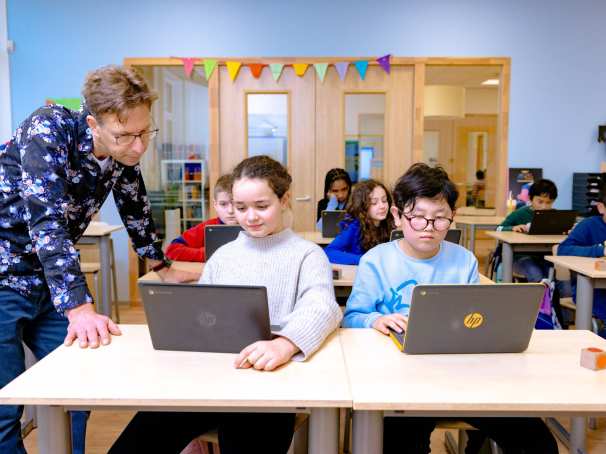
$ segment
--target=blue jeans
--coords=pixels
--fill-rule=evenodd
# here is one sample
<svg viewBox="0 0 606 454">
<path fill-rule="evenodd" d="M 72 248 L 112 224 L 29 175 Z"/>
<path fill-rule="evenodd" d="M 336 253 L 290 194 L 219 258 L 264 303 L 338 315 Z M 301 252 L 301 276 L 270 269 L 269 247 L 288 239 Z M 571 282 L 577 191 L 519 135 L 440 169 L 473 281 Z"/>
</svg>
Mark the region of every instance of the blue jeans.
<svg viewBox="0 0 606 454">
<path fill-rule="evenodd" d="M 68 320 L 57 312 L 52 304 L 48 289 L 34 291 L 30 297 L 26 298 L 11 289 L 0 286 L 0 389 L 26 370 L 23 343 L 27 345 L 37 359 L 41 359 L 62 344 L 67 332 Z M 0 405 L 0 453 L 25 453 L 21 432 L 20 420 L 24 406 Z M 88 412 L 71 412 L 72 430 L 72 448 L 74 453 L 84 453 L 86 428 Z M 48 386 L 53 386 L 53 377 L 48 377 Z"/>
<path fill-rule="evenodd" d="M 519 256 L 514 256 L 513 268 L 513 272 L 525 276 L 528 282 L 539 282 L 548 276 L 549 268 L 549 264 L 541 257 L 525 255 Z"/>
</svg>

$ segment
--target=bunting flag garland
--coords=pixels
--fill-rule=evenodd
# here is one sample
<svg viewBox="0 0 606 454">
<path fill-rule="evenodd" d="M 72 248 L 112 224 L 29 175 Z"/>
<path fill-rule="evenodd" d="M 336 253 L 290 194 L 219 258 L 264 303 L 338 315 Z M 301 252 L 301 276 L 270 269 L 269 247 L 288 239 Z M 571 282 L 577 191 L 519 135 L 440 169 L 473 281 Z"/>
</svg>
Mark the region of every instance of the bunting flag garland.
<svg viewBox="0 0 606 454">
<path fill-rule="evenodd" d="M 233 82 L 234 81 L 238 74 L 241 66 L 241 63 L 236 61 L 227 61 L 226 64 L 230 78 Z"/>
<path fill-rule="evenodd" d="M 334 64 L 337 71 L 341 80 L 344 80 L 350 63 L 348 62 L 338 62 Z"/>
<path fill-rule="evenodd" d="M 387 74 L 390 74 L 390 60 L 391 54 L 387 54 L 387 55 L 381 57 L 377 59 L 376 60 L 379 65 L 384 69 Z"/>
<path fill-rule="evenodd" d="M 323 82 L 328 68 L 328 63 L 315 63 L 314 66 L 319 77 L 321 82 Z"/>
<path fill-rule="evenodd" d="M 248 66 L 253 76 L 254 77 L 258 79 L 260 77 L 262 70 L 265 65 L 261 64 L 254 63 L 252 64 L 248 64 Z"/>
<path fill-rule="evenodd" d="M 204 61 L 204 68 L 207 82 L 209 80 L 217 65 L 217 60 L 211 59 L 207 59 L 205 60 Z"/>
<path fill-rule="evenodd" d="M 174 57 L 170 57 L 172 58 L 176 58 L 182 61 L 184 69 L 185 76 L 190 79 L 195 64 L 201 61 L 201 59 L 199 58 L 190 58 Z"/>
<path fill-rule="evenodd" d="M 269 64 L 270 69 L 274 80 L 275 81 L 277 82 L 281 75 L 284 66 L 283 64 L 275 63 L 271 63 L 273 64 Z"/>
<path fill-rule="evenodd" d="M 296 63 L 292 65 L 294 69 L 296 75 L 300 77 L 303 77 L 309 65 L 308 64 Z"/>
<path fill-rule="evenodd" d="M 363 81 L 365 78 L 366 73 L 368 66 L 368 61 L 355 61 L 354 64 L 360 75 L 360 77 Z"/>
</svg>

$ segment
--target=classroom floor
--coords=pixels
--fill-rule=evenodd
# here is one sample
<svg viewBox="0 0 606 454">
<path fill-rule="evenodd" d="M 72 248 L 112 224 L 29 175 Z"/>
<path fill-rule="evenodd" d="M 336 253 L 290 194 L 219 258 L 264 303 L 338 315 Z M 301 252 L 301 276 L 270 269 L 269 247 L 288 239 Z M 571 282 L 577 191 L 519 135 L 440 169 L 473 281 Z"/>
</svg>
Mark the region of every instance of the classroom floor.
<svg viewBox="0 0 606 454">
<path fill-rule="evenodd" d="M 105 454 L 131 418 L 134 413 L 127 411 L 97 411 L 92 413 L 88 425 L 86 444 L 86 454 Z M 606 453 L 606 418 L 598 418 L 598 431 L 588 431 L 588 454 Z M 132 307 L 121 306 L 121 322 L 127 324 L 145 324 L 145 315 L 142 307 Z M 444 444 L 444 436 L 445 430 L 437 430 L 432 434 L 431 443 L 431 454 L 447 454 Z M 25 439 L 25 446 L 28 453 L 35 454 L 39 452 L 37 446 L 37 430 L 33 430 Z M 569 452 L 559 443 L 560 453 Z M 251 447 L 251 452 L 260 452 L 258 448 Z M 568 420 L 562 420 L 563 425 L 568 426 Z M 455 440 L 457 435 L 453 430 Z"/>
</svg>

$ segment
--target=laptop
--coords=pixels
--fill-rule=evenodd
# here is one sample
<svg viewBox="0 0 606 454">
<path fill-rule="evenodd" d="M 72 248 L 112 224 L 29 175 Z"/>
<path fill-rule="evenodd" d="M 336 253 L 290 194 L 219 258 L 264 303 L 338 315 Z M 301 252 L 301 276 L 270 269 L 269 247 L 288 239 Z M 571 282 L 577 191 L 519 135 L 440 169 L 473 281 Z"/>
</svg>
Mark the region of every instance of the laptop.
<svg viewBox="0 0 606 454">
<path fill-rule="evenodd" d="M 249 286 L 230 286 L 191 284 L 180 284 L 153 282 L 139 282 L 139 287 L 154 349 L 165 350 L 229 353 L 238 353 L 245 347 L 256 341 L 271 339 L 271 335 L 266 287 Z"/>
<path fill-rule="evenodd" d="M 446 235 L 445 240 L 456 244 L 460 244 L 462 230 L 458 229 L 449 229 Z M 393 229 L 390 235 L 390 241 L 398 240 L 403 238 L 403 231 L 399 229 Z"/>
<path fill-rule="evenodd" d="M 532 220 L 528 234 L 535 235 L 555 235 L 568 234 L 574 225 L 577 215 L 577 211 L 571 210 L 534 210 Z"/>
<path fill-rule="evenodd" d="M 518 353 L 527 349 L 535 324 L 545 287 L 537 282 L 528 284 L 450 285 L 416 285 L 413 291 L 407 331 L 403 334 L 392 332 L 390 336 L 401 350 L 409 354 L 445 354 L 498 353 Z"/>
<path fill-rule="evenodd" d="M 321 212 L 322 220 L 322 236 L 326 238 L 333 238 L 337 236 L 340 232 L 339 224 L 343 219 L 345 215 L 346 211 L 342 210 L 325 210 Z"/>
<path fill-rule="evenodd" d="M 207 262 L 217 249 L 227 243 L 235 240 L 242 229 L 239 225 L 207 225 L 205 228 L 205 259 Z"/>
</svg>

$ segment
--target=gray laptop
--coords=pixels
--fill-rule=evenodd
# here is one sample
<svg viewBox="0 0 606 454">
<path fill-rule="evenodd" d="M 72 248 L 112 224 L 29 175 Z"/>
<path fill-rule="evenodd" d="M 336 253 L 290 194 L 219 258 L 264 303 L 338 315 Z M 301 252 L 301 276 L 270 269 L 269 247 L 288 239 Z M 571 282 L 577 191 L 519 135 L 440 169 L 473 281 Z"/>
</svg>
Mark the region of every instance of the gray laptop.
<svg viewBox="0 0 606 454">
<path fill-rule="evenodd" d="M 526 350 L 534 327 L 545 288 L 543 284 L 528 284 L 454 285 L 416 285 L 413 291 L 407 331 L 403 336 L 392 333 L 391 338 L 406 353 L 412 354 L 479 353 L 516 353 Z"/>
<path fill-rule="evenodd" d="M 536 210 L 533 212 L 533 216 L 530 228 L 528 234 L 537 235 L 557 235 L 568 234 L 574 225 L 578 213 L 573 210 L 553 210 Z"/>
<path fill-rule="evenodd" d="M 266 287 L 204 285 L 198 284 L 179 284 L 152 282 L 139 282 L 140 291 L 154 349 L 163 350 L 232 353 L 238 353 L 246 346 L 259 340 L 269 340 L 271 336 Z"/>
<path fill-rule="evenodd" d="M 337 236 L 340 232 L 339 224 L 343 219 L 347 211 L 341 210 L 325 210 L 321 212 L 322 220 L 322 236 L 326 238 L 333 238 Z"/>
<path fill-rule="evenodd" d="M 205 260 L 207 260 L 213 255 L 216 250 L 225 244 L 235 240 L 240 232 L 244 229 L 238 225 L 207 225 L 205 228 Z"/>
<path fill-rule="evenodd" d="M 446 235 L 445 240 L 456 244 L 460 244 L 462 231 L 459 229 L 449 229 Z M 391 231 L 390 241 L 401 239 L 404 237 L 402 229 L 395 229 Z"/>
</svg>

